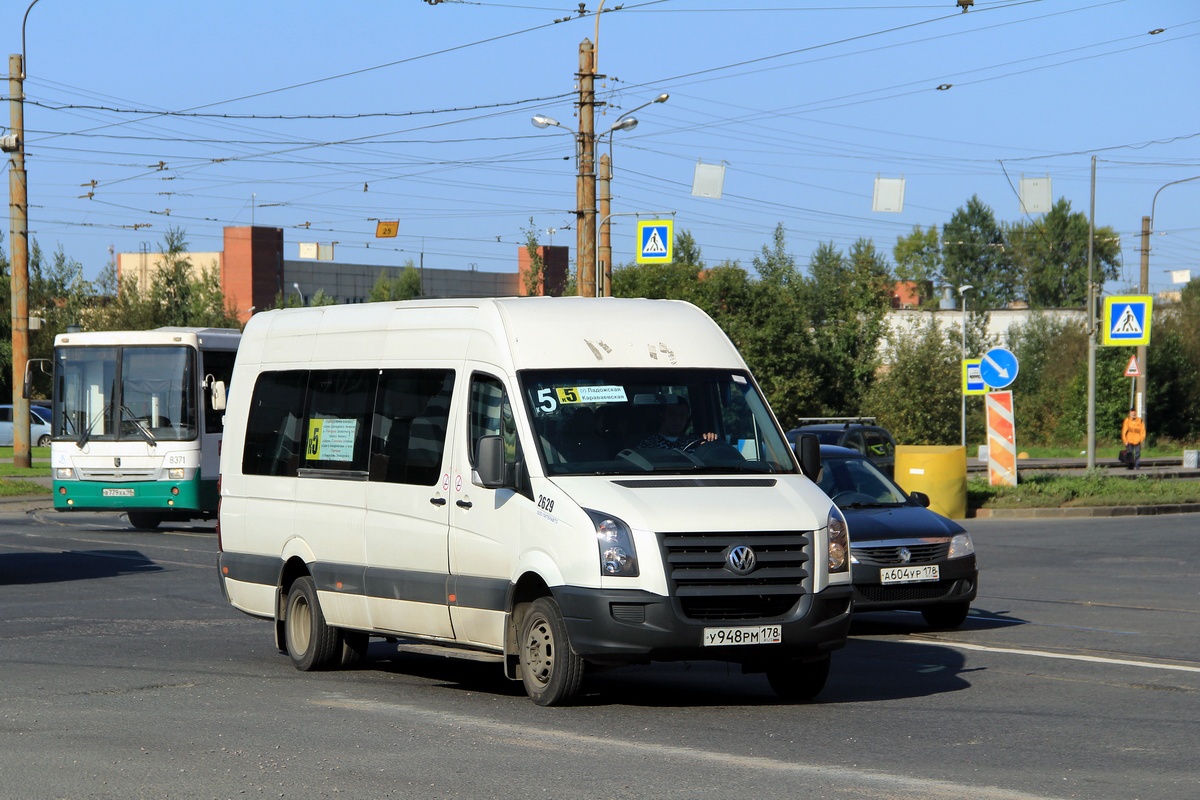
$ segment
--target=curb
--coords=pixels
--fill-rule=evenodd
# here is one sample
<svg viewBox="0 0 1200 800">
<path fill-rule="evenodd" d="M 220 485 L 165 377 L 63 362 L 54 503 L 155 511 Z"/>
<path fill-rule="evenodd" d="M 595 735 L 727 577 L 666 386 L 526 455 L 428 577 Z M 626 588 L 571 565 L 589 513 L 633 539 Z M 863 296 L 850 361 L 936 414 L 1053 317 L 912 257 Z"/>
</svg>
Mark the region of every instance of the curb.
<svg viewBox="0 0 1200 800">
<path fill-rule="evenodd" d="M 1171 514 L 1200 513 L 1200 502 L 1187 504 L 1168 504 L 1133 506 L 1066 507 L 1050 508 L 1002 509 L 976 509 L 969 513 L 969 518 L 1013 519 L 1110 517 L 1125 516 L 1149 516 Z"/>
</svg>

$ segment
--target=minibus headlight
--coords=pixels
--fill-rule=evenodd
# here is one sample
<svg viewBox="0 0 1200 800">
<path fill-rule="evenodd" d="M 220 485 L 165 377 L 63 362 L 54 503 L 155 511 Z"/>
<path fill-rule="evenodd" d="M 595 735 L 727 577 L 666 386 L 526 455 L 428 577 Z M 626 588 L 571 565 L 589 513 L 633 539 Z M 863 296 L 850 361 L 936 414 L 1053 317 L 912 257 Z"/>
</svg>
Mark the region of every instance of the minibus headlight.
<svg viewBox="0 0 1200 800">
<path fill-rule="evenodd" d="M 831 573 L 846 572 L 849 568 L 849 539 L 847 523 L 840 510 L 834 505 L 830 509 L 827 521 L 828 543 L 828 568 Z"/>
<path fill-rule="evenodd" d="M 975 550 L 970 534 L 964 533 L 953 537 L 951 541 L 948 557 L 950 559 L 961 558 L 973 554 Z"/>
<path fill-rule="evenodd" d="M 611 577 L 637 577 L 639 573 L 636 553 L 630 528 L 622 521 L 610 515 L 585 509 L 594 524 L 598 546 L 601 575 Z"/>
<path fill-rule="evenodd" d="M 55 478 L 59 480 L 72 480 L 74 477 L 74 473 L 73 468 L 65 468 L 61 467 L 55 469 Z"/>
</svg>

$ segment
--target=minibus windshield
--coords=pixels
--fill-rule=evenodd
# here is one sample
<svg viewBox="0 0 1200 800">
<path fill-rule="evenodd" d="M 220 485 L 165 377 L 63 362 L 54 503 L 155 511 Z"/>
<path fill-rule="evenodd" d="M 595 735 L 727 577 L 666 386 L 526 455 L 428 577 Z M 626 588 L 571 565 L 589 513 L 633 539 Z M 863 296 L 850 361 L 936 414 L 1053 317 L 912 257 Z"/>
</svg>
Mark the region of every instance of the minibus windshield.
<svg viewBox="0 0 1200 800">
<path fill-rule="evenodd" d="M 547 475 L 681 473 L 797 473 L 798 467 L 763 398 L 746 373 L 725 369 L 666 369 L 576 369 L 524 371 L 520 374 L 522 393 Z"/>
</svg>

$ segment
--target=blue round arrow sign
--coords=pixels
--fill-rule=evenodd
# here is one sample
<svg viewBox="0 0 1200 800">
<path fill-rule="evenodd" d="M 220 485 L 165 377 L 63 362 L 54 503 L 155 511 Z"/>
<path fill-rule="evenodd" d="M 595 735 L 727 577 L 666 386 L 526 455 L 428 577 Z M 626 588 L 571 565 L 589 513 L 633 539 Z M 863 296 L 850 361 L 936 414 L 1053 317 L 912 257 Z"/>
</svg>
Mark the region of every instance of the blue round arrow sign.
<svg viewBox="0 0 1200 800">
<path fill-rule="evenodd" d="M 991 348 L 982 358 L 980 366 L 980 374 L 985 383 L 993 389 L 1002 389 L 1012 384 L 1017 376 L 1019 368 L 1018 361 L 1015 355 L 1007 349 L 1001 348 Z"/>
</svg>

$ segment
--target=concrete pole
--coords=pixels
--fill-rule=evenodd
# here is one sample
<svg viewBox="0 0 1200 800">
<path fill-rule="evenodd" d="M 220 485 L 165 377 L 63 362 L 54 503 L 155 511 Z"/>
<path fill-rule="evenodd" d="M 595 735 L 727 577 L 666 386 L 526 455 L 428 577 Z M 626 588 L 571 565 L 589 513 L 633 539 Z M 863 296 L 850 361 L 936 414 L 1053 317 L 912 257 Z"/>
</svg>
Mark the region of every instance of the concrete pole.
<svg viewBox="0 0 1200 800">
<path fill-rule="evenodd" d="M 611 158 L 606 154 L 602 154 L 599 159 L 598 200 L 599 204 L 599 218 L 602 220 L 599 233 L 599 257 L 598 274 L 601 280 L 601 285 L 597 287 L 597 296 L 612 296 L 612 266 L 611 229 Z"/>
<path fill-rule="evenodd" d="M 1096 166 L 1096 156 L 1091 157 L 1091 185 L 1089 215 L 1088 265 L 1087 320 L 1088 342 L 1087 409 L 1087 467 L 1089 471 L 1096 468 L 1096 383 L 1097 335 L 1098 330 L 1096 310 L 1096 286 L 1093 280 L 1094 260 Z"/>
<path fill-rule="evenodd" d="M 1146 391 L 1147 390 L 1148 360 L 1147 346 L 1137 346 L 1136 355 L 1140 374 L 1136 378 L 1136 394 L 1134 400 L 1135 407 L 1145 423 L 1148 407 Z M 1149 290 L 1149 260 L 1151 221 L 1149 216 L 1142 216 L 1142 243 L 1140 267 L 1139 293 L 1143 295 L 1147 294 Z"/>
<path fill-rule="evenodd" d="M 594 159 L 595 145 L 595 133 L 594 124 L 595 102 L 594 84 L 596 75 L 592 43 L 586 39 L 581 42 L 579 52 L 579 72 L 577 76 L 579 87 L 579 155 L 577 189 L 578 206 L 577 215 L 577 283 L 579 296 L 595 297 L 597 293 L 595 276 L 596 230 L 596 175 Z"/>
<path fill-rule="evenodd" d="M 10 93 L 10 130 L 17 138 L 17 146 L 12 155 L 10 167 L 10 237 L 11 259 L 13 435 L 14 456 L 13 461 L 14 467 L 25 468 L 31 467 L 29 403 L 23 392 L 28 356 L 28 262 L 29 256 L 27 182 L 24 157 L 25 141 L 23 118 L 23 85 L 24 65 L 22 56 L 14 54 L 9 56 Z"/>
</svg>

